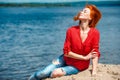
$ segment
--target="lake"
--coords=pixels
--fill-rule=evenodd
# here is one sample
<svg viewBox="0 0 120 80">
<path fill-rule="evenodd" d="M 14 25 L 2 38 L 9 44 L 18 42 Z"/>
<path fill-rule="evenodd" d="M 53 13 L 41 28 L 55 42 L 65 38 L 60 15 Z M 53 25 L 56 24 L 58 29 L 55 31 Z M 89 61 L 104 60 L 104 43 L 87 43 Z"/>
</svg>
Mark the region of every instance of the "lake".
<svg viewBox="0 0 120 80">
<path fill-rule="evenodd" d="M 76 6 L 78 7 L 1 7 L 0 10 L 0 80 L 27 80 L 30 75 L 34 72 L 44 67 L 49 64 L 52 60 L 56 58 L 63 53 L 63 46 L 65 38 L 67 28 L 68 28 L 73 25 L 78 25 L 78 22 L 73 21 L 73 16 L 75 16 L 79 10 L 80 10 L 84 7 L 80 7 Z M 108 6 L 110 7 L 104 6 L 98 6 L 103 15 L 101 20 L 98 24 L 97 27 L 99 30 L 101 35 L 100 46 L 101 57 L 99 62 L 101 63 L 110 64 L 120 64 L 120 45 L 120 21 L 119 23 L 120 17 L 120 6 Z"/>
</svg>

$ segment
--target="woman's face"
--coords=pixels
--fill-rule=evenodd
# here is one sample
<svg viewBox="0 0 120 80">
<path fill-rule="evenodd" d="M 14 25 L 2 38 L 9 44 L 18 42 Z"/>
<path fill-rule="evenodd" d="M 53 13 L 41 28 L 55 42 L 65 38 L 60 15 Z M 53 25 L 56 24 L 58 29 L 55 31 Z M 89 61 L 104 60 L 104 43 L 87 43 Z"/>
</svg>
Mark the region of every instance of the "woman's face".
<svg viewBox="0 0 120 80">
<path fill-rule="evenodd" d="M 80 10 L 79 16 L 79 20 L 91 20 L 90 15 L 90 9 L 88 8 L 84 8 L 81 12 Z"/>
</svg>

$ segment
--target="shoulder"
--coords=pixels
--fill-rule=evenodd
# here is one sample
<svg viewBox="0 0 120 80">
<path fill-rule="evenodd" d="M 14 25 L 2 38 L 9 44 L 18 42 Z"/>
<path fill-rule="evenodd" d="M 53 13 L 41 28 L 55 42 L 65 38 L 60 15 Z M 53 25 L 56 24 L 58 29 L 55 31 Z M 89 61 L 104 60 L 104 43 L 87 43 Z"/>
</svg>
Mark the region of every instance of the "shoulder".
<svg viewBox="0 0 120 80">
<path fill-rule="evenodd" d="M 91 28 L 91 31 L 95 34 L 100 34 L 99 30 L 96 28 Z"/>
</svg>

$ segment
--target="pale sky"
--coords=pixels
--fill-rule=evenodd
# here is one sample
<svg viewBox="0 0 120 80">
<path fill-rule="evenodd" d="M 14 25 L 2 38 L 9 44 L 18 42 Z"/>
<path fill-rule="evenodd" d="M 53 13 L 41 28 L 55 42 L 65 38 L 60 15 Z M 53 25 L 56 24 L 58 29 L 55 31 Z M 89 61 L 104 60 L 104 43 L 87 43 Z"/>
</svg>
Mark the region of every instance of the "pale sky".
<svg viewBox="0 0 120 80">
<path fill-rule="evenodd" d="M 12 2 L 22 3 L 25 2 L 33 2 L 46 3 L 47 2 L 48 3 L 61 2 L 70 2 L 83 1 L 120 1 L 118 0 L 0 0 L 0 2 L 6 2 L 4 3 L 9 2 L 7 3 Z"/>
</svg>

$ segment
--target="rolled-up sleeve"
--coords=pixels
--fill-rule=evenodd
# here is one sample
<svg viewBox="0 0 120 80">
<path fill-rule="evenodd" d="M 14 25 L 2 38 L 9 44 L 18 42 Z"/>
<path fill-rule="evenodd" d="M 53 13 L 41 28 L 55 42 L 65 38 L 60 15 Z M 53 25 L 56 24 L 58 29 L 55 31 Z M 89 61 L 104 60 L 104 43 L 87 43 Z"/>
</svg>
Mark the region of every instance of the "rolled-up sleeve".
<svg viewBox="0 0 120 80">
<path fill-rule="evenodd" d="M 100 39 L 100 35 L 99 31 L 96 31 L 95 35 L 94 33 L 93 44 L 93 48 L 95 52 L 97 52 L 99 59 L 100 57 L 99 44 Z"/>
<path fill-rule="evenodd" d="M 71 50 L 71 38 L 69 37 L 71 37 L 70 33 L 70 29 L 69 28 L 66 32 L 66 36 L 64 44 L 63 51 L 64 54 L 68 54 Z"/>
</svg>

